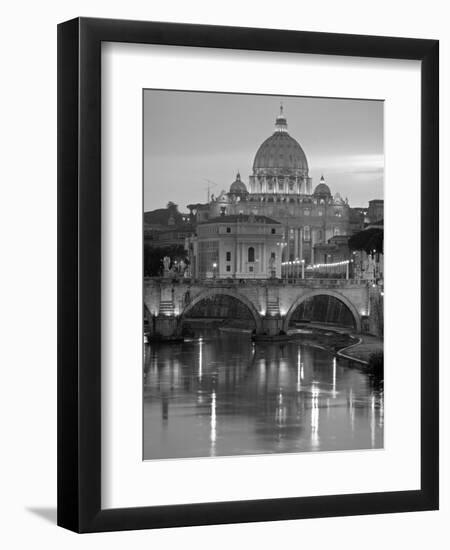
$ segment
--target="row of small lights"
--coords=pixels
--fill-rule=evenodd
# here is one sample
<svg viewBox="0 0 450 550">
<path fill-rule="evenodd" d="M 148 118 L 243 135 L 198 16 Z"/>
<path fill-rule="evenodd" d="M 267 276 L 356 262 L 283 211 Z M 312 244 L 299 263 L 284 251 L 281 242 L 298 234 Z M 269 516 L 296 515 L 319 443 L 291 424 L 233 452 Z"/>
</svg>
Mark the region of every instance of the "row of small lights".
<svg viewBox="0 0 450 550">
<path fill-rule="evenodd" d="M 283 267 L 285 265 L 295 265 L 303 263 L 305 263 L 305 260 L 303 259 L 301 260 L 288 261 L 282 262 Z"/>
<path fill-rule="evenodd" d="M 341 261 L 332 263 L 328 263 L 316 264 L 307 266 L 307 269 L 315 269 L 325 267 L 334 267 L 341 266 L 349 264 L 351 260 L 344 260 L 346 261 Z M 282 266 L 291 265 L 298 265 L 306 262 L 305 261 L 304 259 L 300 260 L 288 261 L 282 262 Z"/>
<path fill-rule="evenodd" d="M 326 267 L 336 267 L 340 266 L 347 265 L 350 263 L 350 260 L 343 260 L 345 261 L 341 261 L 332 263 L 325 263 L 317 264 L 310 266 L 307 268 L 314 269 Z"/>
</svg>

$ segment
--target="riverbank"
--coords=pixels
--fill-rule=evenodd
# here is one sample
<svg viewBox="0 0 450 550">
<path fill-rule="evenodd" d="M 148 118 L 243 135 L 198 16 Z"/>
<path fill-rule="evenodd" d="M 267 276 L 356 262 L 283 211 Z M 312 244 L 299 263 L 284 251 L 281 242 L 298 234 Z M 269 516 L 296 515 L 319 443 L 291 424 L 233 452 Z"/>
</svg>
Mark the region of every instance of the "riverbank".
<svg viewBox="0 0 450 550">
<path fill-rule="evenodd" d="M 383 341 L 376 337 L 369 335 L 358 335 L 358 342 L 340 350 L 337 353 L 338 356 L 367 365 L 369 364 L 370 357 L 374 355 L 383 353 Z"/>
<path fill-rule="evenodd" d="M 308 335 L 301 341 L 313 345 L 319 340 L 323 349 L 327 349 L 335 353 L 339 357 L 350 360 L 365 366 L 369 365 L 371 356 L 383 353 L 383 341 L 375 336 L 359 334 L 357 335 L 349 333 L 347 329 L 312 323 L 309 323 L 300 328 L 300 334 L 307 331 L 311 331 L 314 336 Z M 331 337 L 330 333 L 334 334 Z"/>
<path fill-rule="evenodd" d="M 348 332 L 333 328 L 308 324 L 304 326 L 289 331 L 288 336 L 292 341 L 299 341 L 303 344 L 319 348 L 336 354 L 341 349 L 349 347 L 358 343 L 358 339 L 349 334 Z"/>
</svg>

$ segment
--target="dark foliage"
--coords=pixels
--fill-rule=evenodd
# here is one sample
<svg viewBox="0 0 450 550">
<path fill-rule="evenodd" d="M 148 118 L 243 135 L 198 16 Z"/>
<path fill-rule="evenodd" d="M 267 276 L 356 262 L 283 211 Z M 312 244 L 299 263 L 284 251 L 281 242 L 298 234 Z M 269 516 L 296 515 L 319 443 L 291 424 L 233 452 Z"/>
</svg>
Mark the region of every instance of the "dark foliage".
<svg viewBox="0 0 450 550">
<path fill-rule="evenodd" d="M 171 268 L 174 261 L 178 262 L 182 260 L 186 263 L 188 263 L 186 256 L 186 251 L 182 245 L 174 245 L 162 247 L 155 247 L 148 244 L 144 244 L 144 276 L 160 276 L 163 271 L 163 258 L 166 256 L 170 257 L 171 261 Z"/>
<path fill-rule="evenodd" d="M 384 376 L 384 353 L 381 351 L 375 352 L 370 355 L 369 360 L 369 367 L 375 377 L 382 380 Z"/>
<path fill-rule="evenodd" d="M 375 249 L 376 253 L 383 253 L 383 247 L 384 233 L 383 229 L 379 228 L 370 228 L 359 232 L 350 237 L 348 244 L 350 250 L 364 250 L 367 254 L 372 253 Z"/>
</svg>

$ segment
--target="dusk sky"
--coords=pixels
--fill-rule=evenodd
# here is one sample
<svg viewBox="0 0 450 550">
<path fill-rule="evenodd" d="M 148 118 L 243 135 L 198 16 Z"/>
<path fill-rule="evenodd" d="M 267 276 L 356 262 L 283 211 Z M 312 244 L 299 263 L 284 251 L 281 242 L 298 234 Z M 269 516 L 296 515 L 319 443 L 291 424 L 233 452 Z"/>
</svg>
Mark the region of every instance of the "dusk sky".
<svg viewBox="0 0 450 550">
<path fill-rule="evenodd" d="M 348 197 L 351 206 L 366 206 L 370 199 L 383 199 L 383 102 L 379 101 L 308 98 L 299 97 L 146 90 L 144 94 L 144 211 L 165 207 L 169 200 L 178 203 L 180 211 L 186 211 L 187 203 L 206 202 L 208 183 L 211 193 L 217 196 L 221 190 L 228 190 L 238 171 L 246 184 L 251 173 L 254 157 L 261 143 L 274 132 L 274 123 L 282 101 L 289 134 L 299 142 L 306 155 L 314 187 L 318 184 L 322 172 L 333 194 L 339 192 L 343 198 Z"/>
</svg>

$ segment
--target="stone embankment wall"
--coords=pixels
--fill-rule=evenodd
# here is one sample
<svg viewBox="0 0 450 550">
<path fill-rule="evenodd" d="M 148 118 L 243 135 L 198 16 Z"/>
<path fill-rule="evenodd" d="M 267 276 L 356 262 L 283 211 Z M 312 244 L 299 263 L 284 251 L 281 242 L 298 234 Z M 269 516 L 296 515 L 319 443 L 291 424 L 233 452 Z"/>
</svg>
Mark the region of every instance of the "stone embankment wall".
<svg viewBox="0 0 450 550">
<path fill-rule="evenodd" d="M 368 332 L 373 335 L 378 337 L 383 338 L 384 332 L 384 297 L 382 292 L 379 287 L 371 287 L 369 293 L 370 310 Z"/>
</svg>

